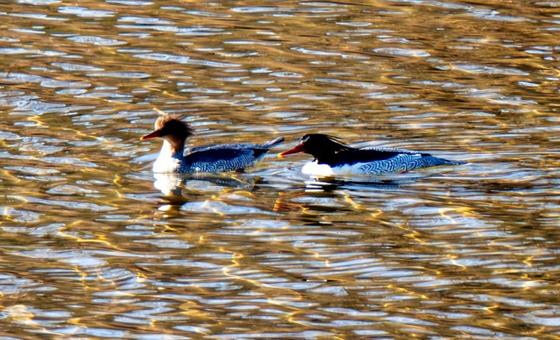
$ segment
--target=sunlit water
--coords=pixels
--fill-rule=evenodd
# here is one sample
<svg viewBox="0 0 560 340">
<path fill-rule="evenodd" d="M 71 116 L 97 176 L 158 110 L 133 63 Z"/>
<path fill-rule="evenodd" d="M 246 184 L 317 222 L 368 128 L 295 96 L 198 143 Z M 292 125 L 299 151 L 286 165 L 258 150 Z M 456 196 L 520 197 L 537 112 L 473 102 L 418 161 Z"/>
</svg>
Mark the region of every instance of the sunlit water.
<svg viewBox="0 0 560 340">
<path fill-rule="evenodd" d="M 88 1 L 10 0 L 0 3 L 0 154 L 1 218 L 0 231 L 0 335 L 27 338 L 49 335 L 108 338 L 211 337 L 222 339 L 261 337 L 494 337 L 498 336 L 538 338 L 560 336 L 560 162 L 559 67 L 560 1 L 366 1 L 208 2 L 125 0 Z M 462 166 L 430 169 L 365 183 L 345 180 L 319 181 L 302 176 L 298 170 L 309 157 L 301 155 L 279 160 L 273 154 L 290 147 L 306 132 L 330 133 L 350 142 L 429 151 L 439 156 L 470 162 Z M 160 143 L 137 140 L 151 129 L 158 110 L 181 114 L 197 129 L 192 145 L 238 141 L 261 142 L 283 135 L 288 141 L 275 149 L 258 167 L 241 174 L 189 178 L 177 187 L 178 178 L 153 178 L 150 167 Z"/>
</svg>

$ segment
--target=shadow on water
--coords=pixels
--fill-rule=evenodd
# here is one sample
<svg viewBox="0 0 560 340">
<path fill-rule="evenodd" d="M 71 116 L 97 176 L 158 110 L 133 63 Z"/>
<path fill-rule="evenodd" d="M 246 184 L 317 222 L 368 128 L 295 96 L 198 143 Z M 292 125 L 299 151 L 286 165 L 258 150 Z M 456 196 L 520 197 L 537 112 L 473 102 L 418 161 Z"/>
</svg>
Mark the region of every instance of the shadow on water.
<svg viewBox="0 0 560 340">
<path fill-rule="evenodd" d="M 204 196 L 209 196 L 229 190 L 243 190 L 249 192 L 265 191 L 285 193 L 302 192 L 310 193 L 315 192 L 333 193 L 337 191 L 344 191 L 351 194 L 362 195 L 377 192 L 399 192 L 412 191 L 411 186 L 436 178 L 443 183 L 447 182 L 438 169 L 430 169 L 423 171 L 414 171 L 409 173 L 372 177 L 309 177 L 299 174 L 290 173 L 271 167 L 269 170 L 243 173 L 197 174 L 182 175 L 178 174 L 153 174 L 154 179 L 153 186 L 161 192 L 164 199 L 175 204 L 182 204 L 193 198 L 199 199 Z"/>
<path fill-rule="evenodd" d="M 229 189 L 238 189 L 250 191 L 255 191 L 263 189 L 268 189 L 276 183 L 276 178 L 268 178 L 250 174 L 192 174 L 188 175 L 168 174 L 154 174 L 154 187 L 159 190 L 165 196 L 180 196 L 185 194 L 192 195 L 213 193 Z M 396 178 L 390 179 L 370 178 L 353 179 L 335 178 L 318 178 L 304 179 L 300 182 L 294 182 L 287 186 L 282 187 L 284 191 L 305 190 L 320 190 L 326 192 L 337 190 L 366 191 L 387 190 L 387 191 L 396 190 L 406 185 L 428 178 L 430 176 L 419 176 L 415 175 L 402 179 Z"/>
<path fill-rule="evenodd" d="M 331 177 L 325 178 L 313 178 L 310 180 L 305 180 L 304 183 L 306 189 L 320 189 L 324 191 L 342 190 L 359 191 L 377 191 L 379 190 L 392 191 L 400 189 L 410 184 L 424 180 L 432 176 L 431 175 L 407 174 L 402 175 L 402 177 L 394 176 L 352 178 Z"/>
<path fill-rule="evenodd" d="M 233 189 L 252 190 L 260 178 L 247 176 L 239 177 L 238 175 L 226 174 L 189 174 L 185 175 L 179 174 L 161 174 L 154 174 L 154 187 L 160 191 L 164 197 L 169 198 L 187 197 L 187 196 L 216 193 L 228 189 Z"/>
<path fill-rule="evenodd" d="M 292 197 L 304 196 L 315 197 L 329 197 L 333 198 L 351 195 L 370 195 L 379 192 L 393 193 L 397 191 L 406 190 L 406 186 L 426 178 L 427 176 L 409 175 L 405 178 L 361 179 L 343 178 L 315 178 L 311 179 L 303 178 L 293 179 L 287 183 L 281 181 L 282 177 L 270 175 L 265 172 L 255 173 L 195 174 L 184 175 L 174 174 L 154 174 L 153 186 L 161 193 L 161 202 L 167 211 L 178 211 L 202 202 L 207 210 L 219 214 L 232 209 L 230 206 L 221 206 L 228 201 L 228 196 L 243 193 L 250 195 L 264 194 L 274 196 L 278 195 Z M 250 211 L 250 207 L 241 208 Z M 323 209 L 330 210 L 326 205 Z"/>
</svg>

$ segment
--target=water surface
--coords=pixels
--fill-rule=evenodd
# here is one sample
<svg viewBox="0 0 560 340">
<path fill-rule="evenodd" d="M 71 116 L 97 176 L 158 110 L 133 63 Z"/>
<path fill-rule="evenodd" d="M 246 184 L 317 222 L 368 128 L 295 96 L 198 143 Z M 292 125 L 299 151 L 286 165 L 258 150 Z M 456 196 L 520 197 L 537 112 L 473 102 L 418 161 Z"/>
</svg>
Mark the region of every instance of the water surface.
<svg viewBox="0 0 560 340">
<path fill-rule="evenodd" d="M 559 260 L 560 246 L 560 116 L 558 111 L 560 3 L 553 1 L 252 1 L 206 2 L 132 0 L 81 1 L 21 0 L 0 3 L 0 159 L 0 251 L 0 335 L 21 338 L 56 336 L 107 338 L 211 337 L 222 339 L 253 338 L 455 337 L 492 338 L 497 336 L 539 338 L 560 336 Z M 159 110 L 183 115 L 197 131 L 190 143 L 261 142 L 283 135 L 288 143 L 278 147 L 258 167 L 244 173 L 190 178 L 180 186 L 160 187 L 170 179 L 154 179 L 149 167 L 160 144 L 137 139 L 151 129 Z M 330 133 L 352 143 L 423 150 L 446 158 L 469 161 L 468 165 L 425 170 L 368 183 L 352 181 L 319 181 L 302 176 L 298 170 L 309 157 L 301 155 L 279 160 L 272 154 L 292 146 L 306 132 Z"/>
</svg>

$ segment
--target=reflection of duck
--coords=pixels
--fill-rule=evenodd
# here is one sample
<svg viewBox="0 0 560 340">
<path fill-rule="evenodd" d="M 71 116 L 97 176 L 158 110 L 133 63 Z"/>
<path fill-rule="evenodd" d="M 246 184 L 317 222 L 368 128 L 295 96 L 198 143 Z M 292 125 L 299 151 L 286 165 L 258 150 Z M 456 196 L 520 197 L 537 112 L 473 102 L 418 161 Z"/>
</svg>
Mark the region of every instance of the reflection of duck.
<svg viewBox="0 0 560 340">
<path fill-rule="evenodd" d="M 172 196 L 179 197 L 183 195 L 183 189 L 184 189 L 191 194 L 197 192 L 217 192 L 232 188 L 250 190 L 255 184 L 253 178 L 245 179 L 240 179 L 223 174 L 194 174 L 186 176 L 176 173 L 154 173 L 155 180 L 154 185 L 155 188 L 161 191 L 164 196 Z"/>
<path fill-rule="evenodd" d="M 161 150 L 153 166 L 153 171 L 157 173 L 212 173 L 230 171 L 239 171 L 253 165 L 263 157 L 270 148 L 282 142 L 283 136 L 263 144 L 248 144 L 250 143 L 211 145 L 191 148 L 188 153 L 184 155 L 185 142 L 188 137 L 192 135 L 192 130 L 188 124 L 181 121 L 177 116 L 167 115 L 158 118 L 155 123 L 155 131 L 142 137 L 143 140 L 159 137 L 164 140 Z"/>
<path fill-rule="evenodd" d="M 420 168 L 443 165 L 454 165 L 465 164 L 464 162 L 447 160 L 442 158 L 435 157 L 427 153 L 413 151 L 369 148 L 357 148 L 346 145 L 334 137 L 322 134 L 308 134 L 303 136 L 299 144 L 293 148 L 279 154 L 280 157 L 290 154 L 301 152 L 307 153 L 313 156 L 315 160 L 304 165 L 302 172 L 307 175 L 320 176 L 349 175 L 376 176 L 394 173 L 400 173 Z"/>
</svg>

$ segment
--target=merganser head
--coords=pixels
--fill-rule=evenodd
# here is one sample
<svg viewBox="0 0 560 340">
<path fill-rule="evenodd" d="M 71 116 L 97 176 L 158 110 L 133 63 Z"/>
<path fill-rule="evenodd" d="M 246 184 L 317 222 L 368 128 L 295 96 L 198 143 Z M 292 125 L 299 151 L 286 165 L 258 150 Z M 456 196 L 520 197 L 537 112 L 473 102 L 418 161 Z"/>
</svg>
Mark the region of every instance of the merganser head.
<svg viewBox="0 0 560 340">
<path fill-rule="evenodd" d="M 283 157 L 287 155 L 301 152 L 309 154 L 313 156 L 317 159 L 330 156 L 344 150 L 348 150 L 351 148 L 339 140 L 335 137 L 323 134 L 306 134 L 301 138 L 300 143 L 291 149 L 283 152 L 278 155 L 279 157 Z"/>
<path fill-rule="evenodd" d="M 192 129 L 187 123 L 180 120 L 179 116 L 171 115 L 163 115 L 156 120 L 154 125 L 155 127 L 154 131 L 139 138 L 143 140 L 151 139 L 159 137 L 164 139 L 170 143 L 175 150 L 178 150 L 183 147 L 186 139 L 193 134 Z"/>
</svg>

